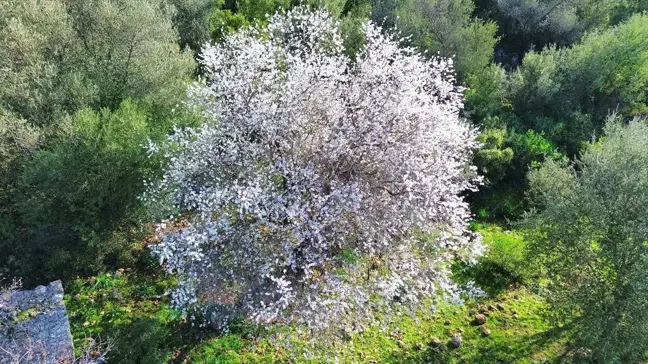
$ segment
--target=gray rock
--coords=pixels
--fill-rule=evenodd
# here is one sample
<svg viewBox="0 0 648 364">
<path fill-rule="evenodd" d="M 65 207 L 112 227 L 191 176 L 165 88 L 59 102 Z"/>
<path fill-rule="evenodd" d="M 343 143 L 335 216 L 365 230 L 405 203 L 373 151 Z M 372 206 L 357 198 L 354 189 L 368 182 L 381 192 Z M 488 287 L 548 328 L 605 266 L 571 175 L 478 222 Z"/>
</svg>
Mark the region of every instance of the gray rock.
<svg viewBox="0 0 648 364">
<path fill-rule="evenodd" d="M 461 336 L 459 335 L 454 335 L 450 341 L 450 345 L 455 348 L 459 348 L 461 346 L 462 340 Z"/>
<path fill-rule="evenodd" d="M 440 339 L 435 337 L 430 341 L 430 345 L 433 347 L 437 347 L 441 345 L 442 343 Z"/>
<path fill-rule="evenodd" d="M 119 293 L 117 289 L 113 289 L 112 293 L 111 293 L 113 298 L 119 301 L 121 301 L 123 300 L 123 296 Z"/>
<path fill-rule="evenodd" d="M 485 324 L 486 320 L 486 316 L 485 316 L 482 314 L 477 314 L 474 318 L 474 323 L 477 325 L 481 325 Z"/>
<path fill-rule="evenodd" d="M 592 355 L 592 350 L 590 349 L 581 347 L 576 350 L 573 354 L 573 359 L 576 361 L 583 361 L 590 360 Z"/>
<path fill-rule="evenodd" d="M 490 336 L 492 331 L 485 326 L 481 326 L 480 329 L 481 332 L 483 336 Z"/>
<path fill-rule="evenodd" d="M 0 326 L 0 344 L 6 351 L 0 352 L 0 364 L 13 363 L 12 356 L 25 357 L 25 353 L 33 351 L 27 362 L 42 363 L 57 363 L 71 361 L 73 357 L 73 346 L 67 314 L 63 301 L 63 289 L 60 281 L 56 281 L 47 286 L 38 286 L 34 290 L 14 291 L 0 296 L 0 311 L 6 312 Z"/>
</svg>

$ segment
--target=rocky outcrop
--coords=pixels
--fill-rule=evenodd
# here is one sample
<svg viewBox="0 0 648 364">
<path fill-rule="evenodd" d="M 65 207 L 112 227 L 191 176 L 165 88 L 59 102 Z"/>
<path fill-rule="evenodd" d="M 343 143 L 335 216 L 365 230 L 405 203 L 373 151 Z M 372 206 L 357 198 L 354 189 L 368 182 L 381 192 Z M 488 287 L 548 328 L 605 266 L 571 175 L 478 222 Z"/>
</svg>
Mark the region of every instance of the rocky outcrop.
<svg viewBox="0 0 648 364">
<path fill-rule="evenodd" d="M 63 300 L 63 289 L 61 281 L 55 281 L 46 286 L 38 286 L 34 290 L 14 291 L 5 291 L 0 293 L 0 364 L 17 363 L 64 363 L 73 361 L 73 344 L 66 310 Z"/>
</svg>

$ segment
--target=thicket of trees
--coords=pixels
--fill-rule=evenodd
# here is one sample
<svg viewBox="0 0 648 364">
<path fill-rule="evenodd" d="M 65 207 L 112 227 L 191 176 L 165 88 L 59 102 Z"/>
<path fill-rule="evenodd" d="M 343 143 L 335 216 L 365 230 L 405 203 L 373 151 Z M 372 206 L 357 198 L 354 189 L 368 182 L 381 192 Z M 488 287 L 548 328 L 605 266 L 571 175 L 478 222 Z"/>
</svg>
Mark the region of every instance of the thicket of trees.
<svg viewBox="0 0 648 364">
<path fill-rule="evenodd" d="M 143 192 L 142 180 L 146 174 L 159 167 L 151 164 L 141 146 L 150 138 L 161 138 L 171 131 L 172 124 L 191 122 L 197 118 L 183 115 L 182 107 L 174 106 L 182 101 L 195 64 L 190 52 L 180 48 L 171 5 L 157 1 L 59 1 L 17 0 L 4 3 L 0 12 L 0 62 L 2 86 L 0 92 L 2 157 L 0 204 L 0 254 L 12 273 L 25 277 L 25 283 L 94 272 L 125 261 L 141 233 L 142 211 L 136 197 Z"/>
<path fill-rule="evenodd" d="M 207 75 L 207 87 L 219 86 L 213 78 L 220 72 L 203 52 L 206 43 L 218 44 L 205 49 L 222 49 L 234 33 L 249 26 L 267 30 L 269 14 L 303 5 L 327 10 L 339 23 L 340 41 L 326 51 L 343 49 L 339 67 L 354 68 L 366 61 L 367 32 L 363 25 L 369 19 L 389 34 L 395 26 L 404 46 L 412 47 L 429 61 L 438 56 L 451 58 L 456 76 L 442 75 L 464 89 L 460 115 L 479 131 L 480 146 L 471 156 L 485 182 L 478 190 L 463 193 L 476 219 L 512 226 L 534 207 L 538 210 L 523 225 L 530 243 L 529 258 L 537 258 L 550 283 L 542 287 L 561 313 L 583 317 L 581 345 L 590 347 L 601 361 L 630 359 L 646 348 L 645 298 L 645 243 L 648 239 L 643 220 L 648 210 L 645 181 L 645 116 L 648 112 L 648 2 L 644 0 L 233 0 L 7 0 L 0 8 L 0 277 L 20 276 L 27 285 L 95 273 L 148 260 L 143 239 L 151 233 L 153 218 L 140 197 L 149 188 L 144 181 L 154 181 L 173 170 L 176 148 L 165 155 L 150 155 L 145 147 L 164 142 L 170 134 L 198 138 L 183 128 L 204 126 L 205 133 L 227 120 L 228 109 L 209 112 L 221 94 L 196 94 L 200 88 L 191 88 L 192 107 L 187 107 L 187 86 Z M 289 71 L 282 59 L 253 69 L 256 73 Z M 197 169 L 178 169 L 194 187 L 206 185 Z M 327 252 L 333 256 L 356 257 L 340 246 Z M 392 75 L 414 71 L 386 67 Z M 246 137 L 261 141 L 258 131 L 250 130 Z M 251 67 L 260 60 L 250 58 L 239 66 Z M 239 114 L 252 118 L 256 110 L 245 110 Z M 321 90 L 321 104 L 330 96 Z M 229 144 L 228 134 L 219 141 Z M 356 120 L 345 114 L 340 120 Z M 260 46 L 248 40 L 245 46 Z"/>
</svg>

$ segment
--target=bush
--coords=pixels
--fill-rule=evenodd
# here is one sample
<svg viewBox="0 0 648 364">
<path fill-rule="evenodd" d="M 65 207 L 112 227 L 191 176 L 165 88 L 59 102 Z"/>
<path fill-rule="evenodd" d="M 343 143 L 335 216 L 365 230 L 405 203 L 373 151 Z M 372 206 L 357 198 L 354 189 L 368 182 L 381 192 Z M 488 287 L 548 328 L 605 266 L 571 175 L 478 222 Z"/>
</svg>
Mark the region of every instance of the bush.
<svg viewBox="0 0 648 364">
<path fill-rule="evenodd" d="M 168 114 L 166 119 L 152 119 L 161 114 L 159 108 L 144 104 L 140 105 L 127 100 L 114 113 L 107 110 L 97 112 L 87 109 L 78 112 L 61 126 L 58 137 L 51 138 L 46 147 L 36 151 L 24 168 L 11 201 L 17 212 L 17 218 L 26 233 L 23 243 L 14 247 L 14 255 L 20 259 L 20 275 L 33 279 L 46 279 L 64 278 L 79 274 L 92 274 L 106 268 L 133 262 L 137 239 L 142 236 L 141 221 L 145 214 L 137 198 L 144 190 L 143 179 L 160 171 L 159 160 L 149 158 L 145 149 L 148 138 L 156 139 L 170 132 L 172 123 L 183 123 L 181 112 Z"/>
<path fill-rule="evenodd" d="M 76 349 L 80 352 L 87 338 L 102 339 L 111 339 L 114 344 L 109 356 L 110 362 L 123 363 L 156 363 L 165 362 L 170 359 L 176 347 L 191 339 L 190 329 L 182 324 L 179 313 L 171 310 L 164 294 L 166 290 L 173 286 L 174 282 L 151 272 L 120 269 L 112 273 L 104 273 L 88 278 L 78 278 L 67 283 L 65 300 Z"/>
<path fill-rule="evenodd" d="M 195 54 L 198 54 L 200 50 L 210 39 L 209 18 L 218 5 L 218 1 L 208 0 L 169 0 L 174 7 L 172 19 L 179 36 L 180 49 L 190 48 Z"/>
<path fill-rule="evenodd" d="M 22 167 L 29 157 L 37 148 L 40 144 L 41 140 L 41 131 L 37 128 L 31 126 L 24 120 L 10 113 L 3 109 L 0 110 L 0 201 L 7 201 L 12 192 L 13 184 Z M 7 213 L 7 205 L 2 202 L 0 209 L 0 213 Z"/>
<path fill-rule="evenodd" d="M 551 44 L 569 45 L 576 41 L 585 33 L 607 25 L 611 14 L 619 2 L 614 0 L 581 0 L 559 1 L 531 0 L 498 0 L 497 3 L 499 12 L 506 23 L 507 32 L 509 36 L 517 38 L 527 47 L 533 45 L 541 47 Z"/>
<path fill-rule="evenodd" d="M 520 123 L 518 130 L 532 129 L 538 132 L 544 132 L 551 141 L 572 156 L 578 152 L 581 142 L 587 141 L 600 132 L 605 119 L 611 112 L 617 112 L 625 116 L 639 115 L 647 112 L 646 99 L 646 88 L 648 84 L 648 22 L 647 15 L 635 15 L 626 22 L 610 29 L 589 34 L 571 48 L 561 49 L 550 47 L 539 53 L 532 52 L 527 54 L 522 65 L 510 78 L 510 100 Z"/>
<path fill-rule="evenodd" d="M 209 19 L 209 25 L 212 38 L 216 40 L 221 40 L 227 35 L 236 31 L 245 26 L 250 24 L 243 14 L 238 13 L 234 13 L 229 9 L 216 9 Z"/>
<path fill-rule="evenodd" d="M 487 178 L 487 182 L 493 184 L 503 179 L 508 168 L 513 158 L 514 153 L 510 147 L 504 146 L 507 139 L 507 131 L 503 129 L 490 128 L 481 133 L 478 139 L 483 145 L 481 149 L 475 153 L 474 160 L 475 165 L 479 167 L 482 174 Z"/>
<path fill-rule="evenodd" d="M 526 244 L 521 234 L 510 231 L 505 231 L 501 228 L 496 226 L 485 226 L 477 231 L 483 236 L 488 249 L 484 256 L 479 260 L 481 267 L 480 272 L 485 275 L 481 279 L 478 274 L 478 280 L 483 279 L 491 282 L 491 286 L 496 286 L 504 288 L 509 288 L 514 285 L 524 284 L 527 276 L 525 269 L 526 263 Z"/>
<path fill-rule="evenodd" d="M 288 10 L 291 6 L 291 0 L 241 0 L 227 3 L 223 0 L 218 0 L 219 8 L 214 11 L 209 20 L 212 38 L 216 40 L 222 40 L 225 36 L 251 24 L 267 24 L 267 16 L 281 9 Z"/>
<path fill-rule="evenodd" d="M 120 363 L 131 363 L 135 362 L 145 364 L 156 364 L 170 361 L 173 355 L 172 349 L 168 347 L 173 334 L 171 328 L 156 319 L 146 318 L 138 318 L 130 325 L 116 332 L 117 339 L 115 342 L 115 348 L 111 354 L 110 358 L 111 362 Z"/>
<path fill-rule="evenodd" d="M 505 223 L 519 219 L 528 208 L 528 202 L 525 195 L 528 186 L 526 176 L 527 172 L 531 169 L 537 168 L 546 160 L 552 160 L 562 164 L 567 164 L 567 158 L 564 154 L 559 152 L 552 142 L 545 138 L 544 133 L 539 133 L 529 129 L 526 133 L 508 132 L 492 126 L 481 135 L 481 139 L 485 143 L 484 148 L 475 154 L 475 162 L 487 178 L 487 184 L 478 191 L 470 196 L 471 205 L 479 221 Z M 500 125 L 498 118 L 491 118 L 486 120 L 494 125 Z"/>
<path fill-rule="evenodd" d="M 500 66 L 491 63 L 487 67 L 467 76 L 465 81 L 469 88 L 465 91 L 466 103 L 464 113 L 469 117 L 477 124 L 488 126 L 488 118 L 497 116 L 501 114 L 510 107 L 510 103 L 507 99 L 508 94 L 506 89 L 507 83 L 507 78 L 506 73 Z"/>
<path fill-rule="evenodd" d="M 400 3 L 395 11 L 396 15 L 396 26 L 403 35 L 411 36 L 411 43 L 419 49 L 427 51 L 431 55 L 439 54 L 445 57 L 452 57 L 456 63 L 456 69 L 460 79 L 465 80 L 468 76 L 481 72 L 490 65 L 494 52 L 494 47 L 498 40 L 496 36 L 497 26 L 491 22 L 486 22 L 472 17 L 474 5 L 472 0 L 407 0 Z"/>
</svg>

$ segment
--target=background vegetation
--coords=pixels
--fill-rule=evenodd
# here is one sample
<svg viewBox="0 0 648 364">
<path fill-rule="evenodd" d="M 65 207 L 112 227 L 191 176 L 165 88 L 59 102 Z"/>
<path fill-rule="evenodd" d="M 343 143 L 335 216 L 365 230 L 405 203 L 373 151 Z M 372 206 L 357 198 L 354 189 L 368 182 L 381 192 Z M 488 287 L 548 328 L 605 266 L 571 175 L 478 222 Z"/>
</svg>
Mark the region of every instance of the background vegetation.
<svg viewBox="0 0 648 364">
<path fill-rule="evenodd" d="M 147 157 L 146 143 L 164 138 L 176 127 L 200 125 L 201 120 L 183 105 L 187 85 L 203 74 L 196 61 L 205 42 L 214 42 L 248 24 L 265 24 L 265 15 L 300 3 L 292 0 L 6 0 L 0 10 L 0 280 L 21 276 L 27 287 L 63 278 L 75 341 L 80 349 L 86 337 L 114 337 L 117 341 L 111 362 L 258 362 L 309 361 L 336 356 L 340 361 L 415 362 L 525 362 L 554 361 L 639 362 L 648 360 L 647 269 L 648 166 L 646 149 L 648 93 L 648 0 L 306 0 L 307 5 L 327 7 L 340 21 L 351 56 L 364 44 L 358 28 L 367 19 L 399 30 L 407 43 L 432 56 L 438 54 L 454 59 L 458 82 L 466 86 L 464 116 L 480 129 L 482 146 L 473 160 L 487 180 L 478 192 L 467 195 L 476 221 L 473 228 L 482 233 L 490 249 L 476 266 L 455 266 L 456 281 L 475 280 L 490 297 L 404 319 L 383 332 L 369 329 L 334 348 L 311 348 L 307 342 L 292 343 L 292 351 L 277 343 L 282 334 L 244 325 L 226 335 L 193 328 L 170 308 L 166 290 L 175 283 L 152 267 L 146 246 L 154 242 L 149 217 L 138 198 L 145 189 L 144 179 L 161 174 L 163 161 Z M 480 308 L 488 312 L 485 325 L 473 325 Z M 460 333 L 463 341 L 454 349 L 450 340 Z"/>
</svg>

